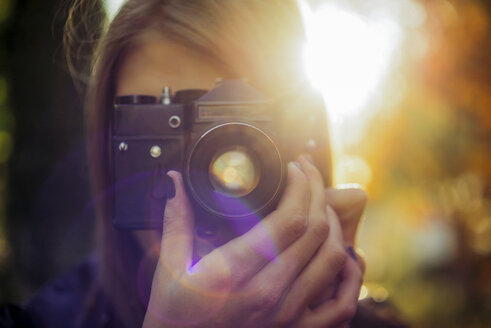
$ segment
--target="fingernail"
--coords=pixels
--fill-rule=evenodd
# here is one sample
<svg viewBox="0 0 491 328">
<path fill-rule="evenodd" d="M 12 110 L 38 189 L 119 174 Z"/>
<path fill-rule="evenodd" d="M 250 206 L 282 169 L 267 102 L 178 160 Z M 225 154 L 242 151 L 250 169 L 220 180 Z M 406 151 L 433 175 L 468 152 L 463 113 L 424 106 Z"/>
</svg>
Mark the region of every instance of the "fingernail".
<svg viewBox="0 0 491 328">
<path fill-rule="evenodd" d="M 347 253 L 352 257 L 355 262 L 357 261 L 357 258 L 356 253 L 353 248 L 352 246 L 348 246 L 346 249 Z"/>
<path fill-rule="evenodd" d="M 310 154 L 306 154 L 308 155 L 305 155 L 306 159 L 313 165 L 314 165 L 314 162 L 312 156 Z"/>
<path fill-rule="evenodd" d="M 296 161 L 292 162 L 298 169 L 302 170 L 300 163 Z"/>
<path fill-rule="evenodd" d="M 169 199 L 173 199 L 175 196 L 176 192 L 174 183 L 173 179 L 169 176 L 168 183 L 167 198 Z"/>
</svg>

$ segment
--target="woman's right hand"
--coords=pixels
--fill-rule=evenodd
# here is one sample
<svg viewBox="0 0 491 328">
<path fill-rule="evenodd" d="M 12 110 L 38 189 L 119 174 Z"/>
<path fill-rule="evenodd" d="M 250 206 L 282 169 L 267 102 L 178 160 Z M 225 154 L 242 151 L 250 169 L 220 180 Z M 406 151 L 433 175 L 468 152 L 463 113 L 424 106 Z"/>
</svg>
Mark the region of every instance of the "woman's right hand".
<svg viewBox="0 0 491 328">
<path fill-rule="evenodd" d="M 336 214 L 326 204 L 322 179 L 316 168 L 304 157 L 300 157 L 301 169 L 292 163 L 288 163 L 288 180 L 286 188 L 277 209 L 271 213 L 246 233 L 215 249 L 192 265 L 194 229 L 194 216 L 184 189 L 181 175 L 173 171 L 168 173 L 175 185 L 175 197 L 167 201 L 159 260 L 154 276 L 150 299 L 144 323 L 144 328 L 165 327 L 299 327 L 308 321 L 310 327 L 323 327 L 348 321 L 353 313 L 343 310 L 343 304 L 347 304 L 347 298 L 356 298 L 360 279 L 352 264 L 347 263 L 347 256 L 344 248 L 342 232 Z M 341 308 L 337 311 L 328 311 L 322 315 L 309 309 L 309 305 L 326 288 L 334 282 L 343 269 L 343 276 L 349 275 L 349 279 L 345 279 L 344 289 L 355 291 L 340 296 L 338 306 L 335 300 L 329 301 L 331 310 Z"/>
</svg>

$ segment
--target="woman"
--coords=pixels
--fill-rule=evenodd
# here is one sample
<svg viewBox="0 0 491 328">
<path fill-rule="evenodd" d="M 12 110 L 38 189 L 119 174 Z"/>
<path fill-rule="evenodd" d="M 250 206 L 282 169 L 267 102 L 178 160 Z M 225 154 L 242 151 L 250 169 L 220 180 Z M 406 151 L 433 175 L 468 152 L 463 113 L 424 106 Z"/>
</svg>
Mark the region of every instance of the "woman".
<svg viewBox="0 0 491 328">
<path fill-rule="evenodd" d="M 188 272 L 193 250 L 193 216 L 178 172 L 168 172 L 175 184 L 176 195 L 167 202 L 160 253 L 151 289 L 151 295 L 143 327 L 164 327 L 188 325 L 216 327 L 242 326 L 246 327 L 275 326 L 323 327 L 347 323 L 353 314 L 362 278 L 362 271 L 353 258 L 347 258 L 337 216 L 326 204 L 321 176 L 305 157 L 300 157 L 300 168 L 290 164 L 288 174 L 289 184 L 277 210 L 244 235 L 236 238 L 206 255 L 194 266 L 192 274 Z M 96 187 L 99 193 L 109 187 L 107 161 L 107 126 L 114 96 L 129 94 L 158 95 L 165 84 L 175 90 L 193 88 L 210 90 L 216 77 L 229 78 L 248 77 L 251 84 L 270 97 L 276 97 L 288 91 L 301 75 L 299 46 L 303 30 L 294 1 L 151 1 L 128 1 L 111 24 L 100 46 L 89 94 L 89 120 L 90 150 Z M 128 307 L 127 300 L 118 289 L 118 284 L 132 285 L 114 280 L 114 268 L 119 266 L 136 277 L 135 261 L 125 256 L 118 259 L 122 246 L 137 237 L 144 249 L 148 249 L 148 232 L 127 234 L 115 231 L 108 219 L 111 209 L 105 203 L 99 215 L 105 218 L 102 238 L 105 245 L 102 264 L 103 286 L 109 286 L 109 294 L 125 323 L 137 317 Z M 271 261 L 251 250 L 248 245 L 266 243 L 264 229 L 273 232 L 279 254 Z M 336 284 L 338 273 L 341 277 L 337 296 L 332 300 L 321 301 L 319 291 Z M 347 197 L 345 201 L 353 200 L 364 203 L 364 196 L 358 194 L 353 198 Z M 331 199 L 339 196 L 331 190 Z M 309 309 L 314 304 L 317 310 Z M 118 260 L 123 263 L 109 263 Z"/>
<path fill-rule="evenodd" d="M 189 204 L 180 173 L 173 171 L 168 172 L 176 191 L 167 200 L 163 231 L 117 231 L 111 224 L 111 198 L 104 192 L 111 189 L 108 149 L 112 104 L 116 96 L 130 94 L 159 95 L 163 85 L 175 89 L 211 89 L 217 77 L 228 79 L 247 77 L 250 84 L 272 99 L 291 91 L 303 78 L 300 58 L 303 30 L 295 1 L 281 0 L 243 0 L 127 0 L 100 40 L 94 57 L 87 99 L 87 128 L 92 183 L 100 201 L 97 207 L 99 243 L 99 264 L 79 295 L 70 298 L 69 314 L 63 317 L 55 313 L 61 300 L 57 297 L 46 298 L 46 291 L 32 301 L 26 309 L 33 322 L 49 326 L 63 321 L 63 326 L 160 327 L 335 327 L 348 325 L 355 312 L 365 264 L 353 250 L 356 229 L 366 201 L 364 193 L 358 190 L 325 189 L 321 175 L 308 155 L 299 156 L 296 162 L 288 164 L 288 183 L 277 208 L 242 236 L 224 235 L 217 231 L 210 235 L 196 232 L 194 214 Z M 256 252 L 272 242 L 276 251 L 266 255 Z M 192 256 L 200 259 L 191 267 Z M 203 245 L 213 245 L 214 250 L 208 249 Z"/>
</svg>

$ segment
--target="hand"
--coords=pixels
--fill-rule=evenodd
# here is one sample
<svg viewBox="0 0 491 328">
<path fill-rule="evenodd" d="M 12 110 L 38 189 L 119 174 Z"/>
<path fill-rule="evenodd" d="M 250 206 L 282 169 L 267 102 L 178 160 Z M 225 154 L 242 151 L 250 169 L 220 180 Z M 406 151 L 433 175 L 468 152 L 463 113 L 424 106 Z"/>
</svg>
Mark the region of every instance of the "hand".
<svg viewBox="0 0 491 328">
<path fill-rule="evenodd" d="M 299 291 L 305 290 L 313 276 L 306 271 L 315 271 L 324 276 L 325 281 L 332 281 L 328 286 L 320 289 L 320 294 L 310 305 L 306 310 L 299 323 L 301 327 L 315 327 L 319 326 L 326 327 L 348 325 L 356 311 L 357 307 L 359 291 L 362 285 L 365 266 L 364 260 L 354 250 L 357 227 L 363 214 L 367 199 L 366 193 L 360 189 L 342 189 L 326 188 L 325 193 L 325 198 L 327 205 L 327 211 L 330 227 L 330 236 L 317 253 L 312 263 L 317 263 L 308 266 L 304 273 L 298 278 L 291 290 L 294 290 L 296 285 Z M 348 250 L 349 258 L 343 270 L 336 278 L 332 279 L 331 263 L 326 249 L 337 248 L 341 245 Z M 317 170 L 312 166 L 300 159 L 303 169 L 313 186 L 321 177 Z M 317 264 L 319 269 L 314 269 Z"/>
<path fill-rule="evenodd" d="M 327 188 L 325 192 L 327 205 L 337 214 L 337 220 L 330 225 L 334 227 L 340 224 L 344 244 L 350 257 L 347 264 L 342 273 L 334 283 L 327 287 L 319 298 L 311 304 L 310 308 L 314 309 L 318 316 L 328 316 L 332 318 L 329 326 L 343 327 L 348 326 L 357 309 L 358 297 L 359 291 L 363 281 L 363 275 L 365 271 L 365 262 L 358 252 L 353 251 L 356 245 L 356 232 L 364 211 L 367 201 L 367 194 L 361 189 L 352 188 L 350 189 L 341 189 Z M 312 321 L 303 321 L 306 327 L 312 326 Z"/>
<path fill-rule="evenodd" d="M 305 312 L 308 305 L 324 287 L 330 284 L 345 266 L 347 256 L 343 246 L 341 233 L 329 232 L 329 223 L 335 221 L 334 212 L 326 210 L 324 190 L 320 176 L 314 166 L 301 157 L 302 171 L 290 162 L 288 166 L 288 183 L 277 209 L 246 233 L 217 248 L 205 256 L 195 265 L 191 266 L 194 221 L 193 214 L 183 187 L 182 178 L 177 172 L 169 172 L 176 188 L 176 196 L 167 202 L 164 220 L 164 228 L 158 265 L 155 272 L 149 304 L 145 318 L 144 327 L 171 327 L 184 325 L 198 327 L 267 327 L 298 326 L 299 319 L 315 318 L 315 324 L 309 327 L 325 327 L 330 317 L 315 317 L 313 311 Z M 301 288 L 300 282 L 308 282 L 305 289 Z"/>
</svg>

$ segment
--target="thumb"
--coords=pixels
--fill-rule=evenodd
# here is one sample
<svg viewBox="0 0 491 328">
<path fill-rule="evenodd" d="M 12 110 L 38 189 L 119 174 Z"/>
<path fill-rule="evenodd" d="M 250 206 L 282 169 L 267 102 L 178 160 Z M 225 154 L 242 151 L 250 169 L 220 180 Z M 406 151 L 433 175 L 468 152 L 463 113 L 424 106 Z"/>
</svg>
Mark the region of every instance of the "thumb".
<svg viewBox="0 0 491 328">
<path fill-rule="evenodd" d="M 183 183 L 182 175 L 175 171 L 170 171 L 166 174 L 170 177 L 169 182 L 170 186 L 164 216 L 163 231 L 161 245 L 160 257 L 159 261 L 164 263 L 167 267 L 173 271 L 183 272 L 190 267 L 192 259 L 194 230 L 194 217 L 189 200 L 186 194 Z"/>
<path fill-rule="evenodd" d="M 344 241 L 349 245 L 355 245 L 357 230 L 361 219 L 362 219 L 367 201 L 367 194 L 361 189 L 352 188 L 348 189 L 339 189 L 327 188 L 325 193 L 326 197 L 326 201 L 334 210 L 338 216 L 342 228 Z"/>
</svg>

